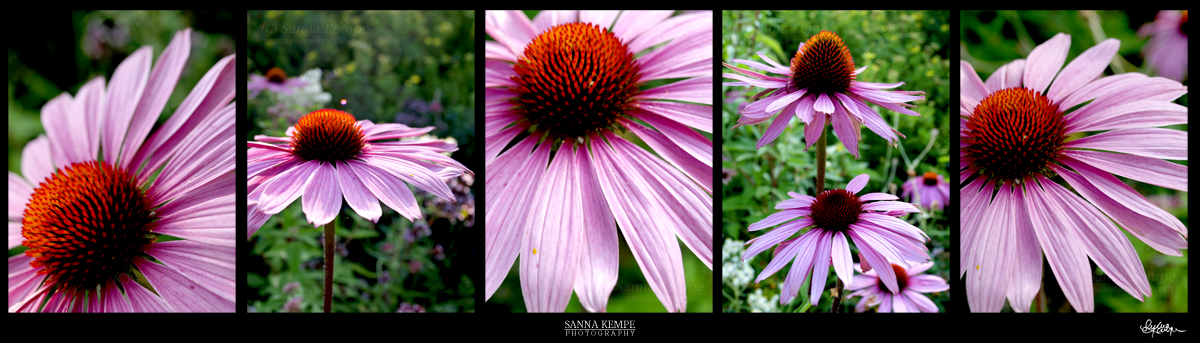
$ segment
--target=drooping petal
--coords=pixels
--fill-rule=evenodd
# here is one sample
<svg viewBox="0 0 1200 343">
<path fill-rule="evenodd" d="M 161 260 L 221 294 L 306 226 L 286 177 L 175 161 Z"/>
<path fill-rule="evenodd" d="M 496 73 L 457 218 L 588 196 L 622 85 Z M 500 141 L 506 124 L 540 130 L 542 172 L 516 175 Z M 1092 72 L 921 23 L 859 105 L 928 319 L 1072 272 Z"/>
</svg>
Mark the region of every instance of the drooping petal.
<svg viewBox="0 0 1200 343">
<path fill-rule="evenodd" d="M 487 230 L 485 238 L 485 299 L 490 298 L 500 286 L 520 252 L 521 239 L 528 210 L 522 206 L 518 199 L 530 199 L 537 188 L 536 180 L 541 180 L 548 164 L 551 147 L 546 143 L 533 150 L 538 141 L 538 137 L 530 136 L 500 156 L 488 170 L 485 182 L 485 197 Z"/>
<path fill-rule="evenodd" d="M 1093 291 L 1089 265 L 1084 246 L 1078 243 L 1082 241 L 1078 225 L 1080 206 L 1085 204 L 1069 202 L 1059 194 L 1058 185 L 1040 176 L 1039 182 L 1044 190 L 1040 190 L 1036 187 L 1027 187 L 1027 202 L 1028 214 L 1040 241 L 1048 263 L 1069 302 L 1078 312 L 1091 312 L 1093 308 Z M 1061 194 L 1070 197 L 1074 196 L 1069 194 Z"/>
<path fill-rule="evenodd" d="M 572 142 L 564 141 L 543 177 L 538 182 L 538 188 L 529 205 L 521 247 L 524 256 L 520 260 L 521 287 L 525 304 L 529 312 L 562 312 L 569 302 L 578 272 L 584 236 L 582 198 L 580 192 L 578 172 L 572 150 Z"/>
<path fill-rule="evenodd" d="M 305 213 L 307 221 L 317 226 L 325 225 L 333 220 L 340 213 L 342 201 L 342 194 L 335 169 L 332 165 L 322 162 L 317 167 L 310 180 L 305 187 L 302 203 L 303 212 Z"/>
<path fill-rule="evenodd" d="M 120 282 L 128 297 L 129 304 L 131 305 L 131 312 L 172 312 L 172 309 L 158 296 L 125 275 L 120 275 Z M 142 259 L 135 259 L 136 262 Z"/>
<path fill-rule="evenodd" d="M 995 198 L 985 209 L 983 215 L 978 224 L 973 241 L 965 242 L 970 245 L 965 252 L 965 262 L 969 262 L 966 279 L 969 306 L 972 312 L 999 312 L 1003 306 L 1012 278 L 1014 266 L 1012 262 L 1017 248 L 1014 218 L 1015 214 L 1013 200 L 1012 190 L 1007 184 L 1000 189 Z"/>
<path fill-rule="evenodd" d="M 833 267 L 838 278 L 846 285 L 850 285 L 852 280 L 853 270 L 853 262 L 849 246 L 847 240 L 842 232 L 837 232 L 832 236 L 831 257 Z"/>
<path fill-rule="evenodd" d="M 378 166 L 358 160 L 347 160 L 346 165 L 372 194 L 386 205 L 411 221 L 418 221 L 421 217 L 420 209 L 413 194 L 406 184 Z"/>
<path fill-rule="evenodd" d="M 1177 217 L 1152 204 L 1135 190 L 1111 175 L 1070 158 L 1062 162 L 1072 168 L 1074 173 L 1055 166 L 1054 170 L 1080 194 L 1132 234 L 1153 248 L 1168 255 L 1182 256 L 1180 249 L 1186 249 L 1187 241 L 1179 234 L 1187 235 L 1187 229 Z"/>
<path fill-rule="evenodd" d="M 691 155 L 681 147 L 659 132 L 651 130 L 635 122 L 622 118 L 619 122 L 632 131 L 660 156 L 678 168 L 704 188 L 706 192 L 713 193 L 712 167 Z"/>
<path fill-rule="evenodd" d="M 587 150 L 579 148 L 575 153 L 583 212 L 584 244 L 580 247 L 581 253 L 579 270 L 575 285 L 575 291 L 582 306 L 589 312 L 605 312 L 608 299 L 617 282 L 619 255 L 619 241 L 615 219 L 609 210 L 596 174 L 595 166 Z"/>
<path fill-rule="evenodd" d="M 314 161 L 306 161 L 282 172 L 262 185 L 262 194 L 259 200 L 259 204 L 264 213 L 271 214 L 276 214 L 280 212 L 299 197 L 320 163 L 320 161 L 312 160 Z"/>
<path fill-rule="evenodd" d="M 704 77 L 697 77 L 680 81 L 649 89 L 642 92 L 633 97 L 635 99 L 658 100 L 670 100 L 699 103 L 709 105 L 713 105 L 713 96 L 712 79 Z"/>
<path fill-rule="evenodd" d="M 797 220 L 783 225 L 762 235 L 755 238 L 748 242 L 750 245 L 741 256 L 742 260 L 748 260 L 771 247 L 784 242 L 786 240 L 802 229 L 813 225 L 812 220 L 808 218 L 801 218 Z"/>
<path fill-rule="evenodd" d="M 232 247 L 236 244 L 236 186 L 237 178 L 235 173 L 228 173 L 156 209 L 160 217 L 153 231 L 159 233 L 204 243 Z"/>
<path fill-rule="evenodd" d="M 1028 312 L 1030 305 L 1041 286 L 1042 274 L 1042 252 L 1037 235 L 1031 221 L 1031 212 L 1028 208 L 1031 200 L 1026 198 L 1026 189 L 1028 185 L 1016 187 L 1013 195 L 1015 215 L 1011 224 L 1015 230 L 1015 242 L 1013 258 L 1009 262 L 1015 265 L 1007 294 L 1007 298 L 1012 309 L 1017 312 Z"/>
<path fill-rule="evenodd" d="M 809 298 L 811 306 L 816 306 L 821 297 L 821 294 L 824 292 L 828 277 L 831 260 L 831 232 L 822 230 L 821 236 L 819 236 L 815 242 L 815 254 L 812 255 L 812 273 Z"/>
<path fill-rule="evenodd" d="M 1142 182 L 1183 191 L 1188 191 L 1188 179 L 1187 166 L 1177 164 L 1159 159 L 1135 155 L 1091 151 L 1073 150 L 1064 150 L 1063 155 L 1073 158 L 1101 170 Z"/>
<path fill-rule="evenodd" d="M 338 168 L 334 168 L 334 176 L 337 180 L 338 186 L 348 205 L 360 216 L 373 222 L 377 222 L 382 215 L 382 210 L 377 199 L 345 162 L 341 162 Z"/>
<path fill-rule="evenodd" d="M 669 312 L 680 312 L 686 310 L 686 293 L 681 253 L 672 230 L 661 226 L 661 222 L 650 218 L 662 218 L 649 213 L 656 207 L 647 207 L 644 200 L 651 195 L 626 182 L 640 179 L 645 176 L 631 174 L 630 170 L 617 166 L 615 162 L 617 152 L 606 144 L 593 134 L 589 150 L 593 154 L 599 182 L 609 206 L 635 258 L 652 289 Z"/>
</svg>

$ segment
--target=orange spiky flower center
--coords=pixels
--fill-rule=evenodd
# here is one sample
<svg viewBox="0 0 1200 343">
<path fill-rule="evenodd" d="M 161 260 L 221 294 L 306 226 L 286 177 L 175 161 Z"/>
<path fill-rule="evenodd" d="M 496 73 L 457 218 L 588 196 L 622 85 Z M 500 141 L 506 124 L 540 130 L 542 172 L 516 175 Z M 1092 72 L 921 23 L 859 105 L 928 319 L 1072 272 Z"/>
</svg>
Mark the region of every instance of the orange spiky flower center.
<svg viewBox="0 0 1200 343">
<path fill-rule="evenodd" d="M 967 146 L 963 148 L 964 155 L 970 159 L 971 167 L 990 180 L 1001 182 L 1023 180 L 1037 173 L 1046 174 L 1051 163 L 1060 156 L 1066 137 L 1066 129 L 1062 111 L 1046 97 L 1038 92 L 1023 88 L 1009 88 L 994 92 L 982 100 L 966 123 L 968 133 L 961 139 Z"/>
<path fill-rule="evenodd" d="M 841 232 L 847 230 L 850 224 L 856 223 L 862 210 L 863 205 L 858 196 L 844 189 L 832 189 L 823 192 L 817 196 L 811 207 L 811 218 L 816 226 L 834 232 Z"/>
<path fill-rule="evenodd" d="M 336 162 L 349 160 L 358 156 L 365 146 L 365 137 L 363 131 L 353 115 L 343 111 L 332 109 L 322 109 L 310 113 L 301 118 L 294 127 L 294 131 L 291 140 L 292 151 L 294 155 L 305 160 L 317 160 L 327 162 L 336 167 Z"/>
<path fill-rule="evenodd" d="M 268 81 L 275 83 L 283 83 L 287 79 L 287 75 L 282 69 L 277 67 L 272 67 L 274 68 L 269 69 L 265 75 Z"/>
<path fill-rule="evenodd" d="M 143 191 L 138 188 L 133 174 L 105 162 L 92 161 L 72 164 L 57 171 L 38 185 L 27 204 L 21 224 L 26 256 L 34 258 L 30 265 L 39 269 L 38 275 L 47 275 L 47 282 L 60 290 L 77 291 L 90 291 L 130 270 L 134 258 L 145 255 L 145 248 L 155 240 L 152 231 L 156 217 L 153 206 Z"/>
<path fill-rule="evenodd" d="M 923 174 L 923 183 L 926 185 L 932 186 L 937 185 L 937 177 L 938 175 L 934 172 L 930 171 Z"/>
<path fill-rule="evenodd" d="M 640 67 L 626 44 L 609 31 L 594 24 L 582 23 L 569 23 L 553 27 L 535 37 L 526 48 L 523 55 L 514 66 L 515 76 L 510 78 L 520 86 L 513 89 L 519 96 L 512 100 L 517 112 L 533 123 L 538 131 L 548 132 L 551 136 L 566 138 L 581 137 L 613 127 L 619 118 L 631 108 L 633 96 L 639 93 L 638 82 L 641 77 Z"/>
<path fill-rule="evenodd" d="M 809 94 L 834 93 L 841 93 L 847 91 L 855 77 L 855 64 L 849 50 L 839 36 L 829 31 L 822 31 L 807 40 L 791 61 L 792 80 L 797 89 L 807 89 Z"/>
</svg>

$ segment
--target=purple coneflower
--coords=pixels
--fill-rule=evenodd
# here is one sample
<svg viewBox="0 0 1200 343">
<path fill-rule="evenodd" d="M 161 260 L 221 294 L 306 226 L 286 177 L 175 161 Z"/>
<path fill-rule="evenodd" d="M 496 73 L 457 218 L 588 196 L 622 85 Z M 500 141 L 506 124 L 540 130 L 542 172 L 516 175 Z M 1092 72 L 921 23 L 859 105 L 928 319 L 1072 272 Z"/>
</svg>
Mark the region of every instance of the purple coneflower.
<svg viewBox="0 0 1200 343">
<path fill-rule="evenodd" d="M 226 56 L 209 70 L 173 114 L 155 133 L 149 134 L 176 85 L 190 53 L 190 28 L 176 33 L 151 69 L 152 47 L 139 48 L 118 66 L 107 86 L 101 76 L 84 84 L 74 98 L 65 92 L 42 107 L 41 116 L 46 132 L 23 147 L 20 175 L 9 171 L 8 247 L 26 246 L 24 253 L 9 258 L 9 312 L 233 312 L 235 291 L 235 207 L 234 140 L 236 72 L 233 55 Z M 183 240 L 159 242 L 159 235 L 169 235 Z M 147 284 L 137 281 L 141 275 Z"/>
<path fill-rule="evenodd" d="M 931 208 L 940 210 L 949 200 L 949 185 L 945 180 L 943 176 L 931 171 L 925 173 L 920 177 L 914 177 L 903 184 L 901 196 L 909 199 L 915 203 L 919 203 L 921 207 L 929 209 Z"/>
<path fill-rule="evenodd" d="M 486 298 L 493 296 L 519 254 L 522 293 L 529 312 L 564 311 L 574 289 L 586 311 L 603 312 L 617 279 L 618 226 L 650 286 L 668 311 L 684 311 L 687 305 L 682 257 L 676 236 L 711 269 L 712 263 L 712 141 L 697 131 L 712 131 L 712 12 L 699 12 L 672 16 L 672 11 L 542 11 L 532 21 L 519 11 L 487 11 L 485 30 L 494 41 L 486 42 L 486 199 Z M 644 91 L 641 86 L 650 80 L 684 79 Z M 626 140 L 633 135 L 643 140 L 658 156 Z"/>
<path fill-rule="evenodd" d="M 308 83 L 302 79 L 298 78 L 288 78 L 285 72 L 281 68 L 275 67 L 268 70 L 265 75 L 251 74 L 249 82 L 247 84 L 247 89 L 251 92 L 250 97 L 254 98 L 263 90 L 269 90 L 276 93 L 291 94 L 295 89 L 305 87 Z"/>
<path fill-rule="evenodd" d="M 921 274 L 934 265 L 933 261 L 913 264 L 907 271 L 901 266 L 894 264 L 890 266 L 897 278 L 898 291 L 889 290 L 881 285 L 877 273 L 878 269 L 864 272 L 858 264 L 853 265 L 855 269 L 862 274 L 853 276 L 853 282 L 847 286 L 847 290 L 852 291 L 846 298 L 851 298 L 861 296 L 862 298 L 855 307 L 857 312 L 864 312 L 868 306 L 878 306 L 877 311 L 881 313 L 904 312 L 913 312 L 936 313 L 940 310 L 934 302 L 922 293 L 942 292 L 949 289 L 949 285 L 941 278 L 935 275 Z"/>
<path fill-rule="evenodd" d="M 806 149 L 814 144 L 821 135 L 828 121 L 844 146 L 857 158 L 858 154 L 859 125 L 864 124 L 872 131 L 890 142 L 897 141 L 904 135 L 889 127 L 880 115 L 866 103 L 871 103 L 904 114 L 916 116 L 921 115 L 904 107 L 915 107 L 906 102 L 924 99 L 923 92 L 885 90 L 902 86 L 903 82 L 889 84 L 862 82 L 855 78 L 868 67 L 856 68 L 849 50 L 839 36 L 829 31 L 822 31 L 800 44 L 789 68 L 776 62 L 762 52 L 757 53 L 768 65 L 744 59 L 733 59 L 732 63 L 740 63 L 755 69 L 782 75 L 777 77 L 737 67 L 727 63 L 722 64 L 741 74 L 725 73 L 723 77 L 741 81 L 723 83 L 729 86 L 755 86 L 768 89 L 750 98 L 752 103 L 740 111 L 741 116 L 736 126 L 761 123 L 780 113 L 767 129 L 756 145 L 760 149 L 778 137 L 795 115 L 805 124 Z"/>
<path fill-rule="evenodd" d="M 1181 11 L 1160 11 L 1153 22 L 1145 24 L 1138 32 L 1140 36 L 1153 36 L 1143 47 L 1143 52 L 1146 57 L 1146 64 L 1161 76 L 1182 82 L 1187 75 L 1188 63 L 1187 51 L 1188 47 L 1188 36 L 1187 27 L 1188 19 L 1187 10 Z"/>
<path fill-rule="evenodd" d="M 1035 48 L 1026 60 L 1016 60 L 1001 67 L 983 83 L 968 62 L 961 62 L 961 142 L 960 167 L 963 181 L 970 181 L 962 190 L 962 267 L 959 274 L 965 275 L 970 309 L 979 312 L 999 312 L 1006 298 L 1015 311 L 1026 312 L 1041 283 L 1043 252 L 1067 299 L 1080 313 L 1093 311 L 1093 288 L 1088 256 L 1118 285 L 1139 300 L 1152 293 L 1141 262 L 1132 246 L 1113 221 L 1161 253 L 1178 256 L 1187 245 L 1187 228 L 1175 217 L 1152 204 L 1113 174 L 1158 186 L 1187 191 L 1187 167 L 1163 159 L 1187 160 L 1187 132 L 1154 127 L 1187 123 L 1187 108 L 1170 102 L 1188 91 L 1177 81 L 1131 73 L 1098 78 L 1116 53 L 1120 42 L 1111 38 L 1085 51 L 1063 69 L 1070 45 L 1070 36 L 1061 33 Z M 1108 131 L 1074 140 L 1067 139 L 1089 131 Z M 1051 180 L 1060 176 L 1075 192 Z M 1068 114 L 1063 111 L 1083 105 Z"/>
<path fill-rule="evenodd" d="M 457 150 L 456 144 L 441 140 L 419 140 L 387 141 L 394 139 L 419 136 L 431 131 L 434 127 L 414 128 L 395 123 L 375 124 L 368 120 L 356 121 L 353 115 L 339 110 L 323 109 L 307 114 L 285 132 L 287 137 L 255 136 L 256 141 L 248 142 L 248 235 L 253 235 L 270 216 L 281 211 L 303 194 L 302 207 L 308 221 L 318 226 L 331 222 L 341 210 L 343 197 L 355 213 L 375 223 L 382 215 L 380 201 L 415 223 L 421 218 L 420 208 L 413 194 L 405 183 L 410 183 L 439 197 L 454 202 L 454 196 L 444 180 L 471 172 L 461 164 L 442 154 Z"/>
<path fill-rule="evenodd" d="M 866 186 L 870 176 L 861 174 L 850 181 L 845 189 L 829 189 L 814 197 L 787 192 L 792 197 L 777 204 L 775 208 L 781 211 L 749 226 L 749 232 L 780 225 L 777 229 L 746 242 L 750 245 L 741 259 L 746 260 L 776 245 L 773 259 L 754 281 L 758 283 L 783 268 L 790 261 L 795 260 L 782 286 L 780 304 L 786 304 L 797 295 L 803 281 L 811 274 L 810 300 L 812 305 L 816 305 L 824 289 L 831 260 L 836 275 L 847 285 L 851 282 L 853 260 L 847 238 L 853 239 L 866 270 L 871 270 L 871 266 L 887 266 L 896 264 L 907 267 L 910 262 L 923 262 L 929 260 L 928 251 L 924 244 L 929 238 L 923 231 L 896 217 L 921 211 L 911 204 L 897 201 L 897 196 L 884 193 L 871 193 L 860 196 L 855 195 Z M 885 285 L 894 292 L 899 292 L 898 280 L 892 269 L 884 267 L 879 274 Z M 797 237 L 788 239 L 810 225 L 814 228 Z"/>
</svg>

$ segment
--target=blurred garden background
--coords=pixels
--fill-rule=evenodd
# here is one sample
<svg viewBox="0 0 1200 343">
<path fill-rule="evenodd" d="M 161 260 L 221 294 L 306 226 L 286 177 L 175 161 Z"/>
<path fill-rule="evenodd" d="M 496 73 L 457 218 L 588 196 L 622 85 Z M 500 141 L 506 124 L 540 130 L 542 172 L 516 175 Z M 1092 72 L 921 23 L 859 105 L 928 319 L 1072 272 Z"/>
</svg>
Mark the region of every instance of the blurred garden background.
<svg viewBox="0 0 1200 343">
<path fill-rule="evenodd" d="M 1137 35 L 1140 27 L 1155 20 L 1157 10 L 1135 11 L 965 11 L 961 13 L 960 42 L 962 60 L 970 62 L 983 81 L 1006 62 L 1027 57 L 1033 48 L 1061 32 L 1071 34 L 1071 47 L 1067 59 L 1067 64 L 1089 48 L 1109 38 L 1121 40 L 1118 55 L 1105 72 L 1105 76 L 1131 72 L 1140 72 L 1157 77 L 1155 72 L 1145 66 L 1146 57 L 1142 53 L 1143 47 L 1151 38 Z M 1140 257 L 1152 289 L 1152 295 L 1140 302 L 1117 285 L 1092 263 L 1095 298 L 1095 312 L 1188 312 L 1188 253 L 1185 249 L 1181 257 L 1164 255 L 1126 233 Z M 1126 181 L 1128 185 L 1147 197 L 1150 201 L 1178 217 L 1184 224 L 1188 226 L 1188 193 L 1143 183 Z M 1066 312 L 1073 311 L 1046 263 L 1044 270 L 1043 290 L 1045 298 L 1044 305 L 1031 311 Z M 1175 102 L 1187 107 L 1188 95 L 1184 95 Z M 1176 125 L 1169 128 L 1187 131 L 1187 125 Z M 1059 184 L 1069 187 L 1060 177 L 1054 177 Z M 1070 139 L 1077 139 L 1087 135 L 1081 133 Z M 962 285 L 963 281 L 956 277 L 953 282 Z M 1186 166 L 1188 161 L 1171 161 Z M 1012 311 L 1006 304 L 1004 311 Z"/>
<path fill-rule="evenodd" d="M 285 136 L 285 130 L 305 114 L 321 108 L 337 109 L 376 123 L 399 123 L 414 127 L 436 127 L 428 135 L 416 139 L 450 139 L 459 145 L 451 157 L 476 172 L 483 170 L 475 157 L 475 11 L 248 11 L 248 141 L 256 135 Z M 334 312 L 475 312 L 475 287 L 483 284 L 470 276 L 482 274 L 482 226 L 476 226 L 474 214 L 476 181 L 468 175 L 448 181 L 457 201 L 445 201 L 411 186 L 422 209 L 423 220 L 412 223 L 386 206 L 378 224 L 361 218 L 345 205 L 337 221 L 337 251 L 334 270 Z M 305 222 L 300 200 L 270 219 L 249 241 L 252 250 L 245 289 L 251 312 L 321 312 L 322 308 L 323 267 L 321 230 Z M 270 76 L 279 87 L 256 89 L 254 80 Z"/>
<path fill-rule="evenodd" d="M 39 35 L 12 35 L 8 48 L 8 171 L 21 174 L 21 151 L 29 141 L 45 133 L 41 120 L 41 109 L 47 102 L 63 93 L 75 96 L 81 86 L 94 77 L 103 77 L 107 85 L 118 65 L 139 48 L 151 45 L 154 65 L 177 31 L 192 27 L 190 53 L 177 83 L 151 132 L 166 122 L 200 79 L 219 59 L 237 52 L 233 31 L 240 31 L 241 15 L 222 11 L 72 11 L 68 12 L 44 12 L 45 18 L 38 18 Z M 24 253 L 25 246 L 18 246 L 8 251 L 9 257 Z M 179 239 L 159 234 L 159 242 Z M 143 278 L 138 277 L 138 282 L 148 287 Z"/>
<path fill-rule="evenodd" d="M 932 172 L 945 176 L 949 158 L 949 70 L 949 11 L 723 11 L 722 60 L 727 62 L 735 58 L 762 61 L 755 53 L 761 51 L 779 63 L 788 63 L 796 53 L 798 45 L 822 30 L 832 31 L 843 39 L 858 67 L 869 66 L 856 80 L 883 83 L 906 82 L 896 90 L 925 92 L 926 100 L 913 102 L 920 117 L 907 116 L 873 105 L 889 125 L 906 136 L 897 146 L 890 145 L 882 138 L 864 129 L 859 146 L 861 159 L 855 159 L 827 127 L 828 143 L 825 189 L 844 188 L 850 179 L 864 173 L 871 177 L 863 192 L 884 192 L 900 196 L 902 184 L 912 176 Z M 771 260 L 769 251 L 743 262 L 744 243 L 767 232 L 748 233 L 747 226 L 777 212 L 774 205 L 788 198 L 787 191 L 815 196 L 816 158 L 814 151 L 805 151 L 802 123 L 795 119 L 778 139 L 762 149 L 756 149 L 756 143 L 767 127 L 767 123 L 728 129 L 737 122 L 739 109 L 747 104 L 748 98 L 763 90 L 757 87 L 725 86 L 723 90 L 722 120 L 723 146 L 721 150 L 723 174 L 721 238 L 723 242 L 722 312 L 830 312 L 832 306 L 831 289 L 837 285 L 832 270 L 817 307 L 809 307 L 807 280 L 796 299 L 780 307 L 778 300 L 781 286 L 790 267 L 786 267 L 757 284 L 752 282 Z M 940 209 L 902 217 L 932 238 L 927 245 L 935 265 L 926 272 L 950 280 L 949 220 Z M 928 294 L 943 313 L 950 305 L 949 291 Z M 861 298 L 843 300 L 843 311 L 850 312 Z M 956 199 L 951 199 L 950 206 L 957 206 Z M 857 264 L 857 250 L 851 248 Z"/>
<path fill-rule="evenodd" d="M 627 244 L 623 233 L 618 229 L 618 237 L 620 250 L 617 283 L 609 298 L 606 311 L 611 313 L 632 312 L 666 312 L 665 308 L 651 289 L 646 279 Z M 687 295 L 687 303 L 686 312 L 713 313 L 713 271 L 709 268 L 680 241 L 679 246 L 682 253 Z M 522 295 L 521 282 L 519 267 L 520 262 L 519 257 L 511 267 L 502 284 L 484 306 L 486 312 L 527 312 Z M 621 132 L 621 137 L 649 151 L 653 151 L 631 131 Z M 645 90 L 682 80 L 683 79 L 663 79 L 650 82 L 639 86 L 640 90 Z M 573 292 L 565 312 L 586 312 Z M 532 20 L 541 11 L 533 10 L 522 11 Z M 510 147 L 524 138 L 523 134 L 512 140 Z M 712 133 L 696 131 L 711 140 Z M 683 11 L 677 11 L 673 15 L 681 15 Z M 494 41 L 488 35 L 485 40 Z M 644 50 L 641 55 L 654 49 Z"/>
</svg>

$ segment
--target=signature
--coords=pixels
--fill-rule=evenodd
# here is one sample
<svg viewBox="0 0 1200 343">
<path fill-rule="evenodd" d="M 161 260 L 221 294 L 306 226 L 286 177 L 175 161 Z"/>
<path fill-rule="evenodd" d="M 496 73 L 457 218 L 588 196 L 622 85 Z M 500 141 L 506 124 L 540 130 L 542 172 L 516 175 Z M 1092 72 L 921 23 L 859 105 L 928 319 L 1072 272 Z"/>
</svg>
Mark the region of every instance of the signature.
<svg viewBox="0 0 1200 343">
<path fill-rule="evenodd" d="M 1140 327 L 1142 333 L 1149 333 L 1152 337 L 1156 334 L 1167 333 L 1172 336 L 1174 332 L 1186 332 L 1186 330 L 1182 330 L 1171 327 L 1169 324 L 1165 324 L 1161 322 L 1158 324 L 1153 324 L 1152 320 L 1148 319 L 1145 325 Z"/>
</svg>

